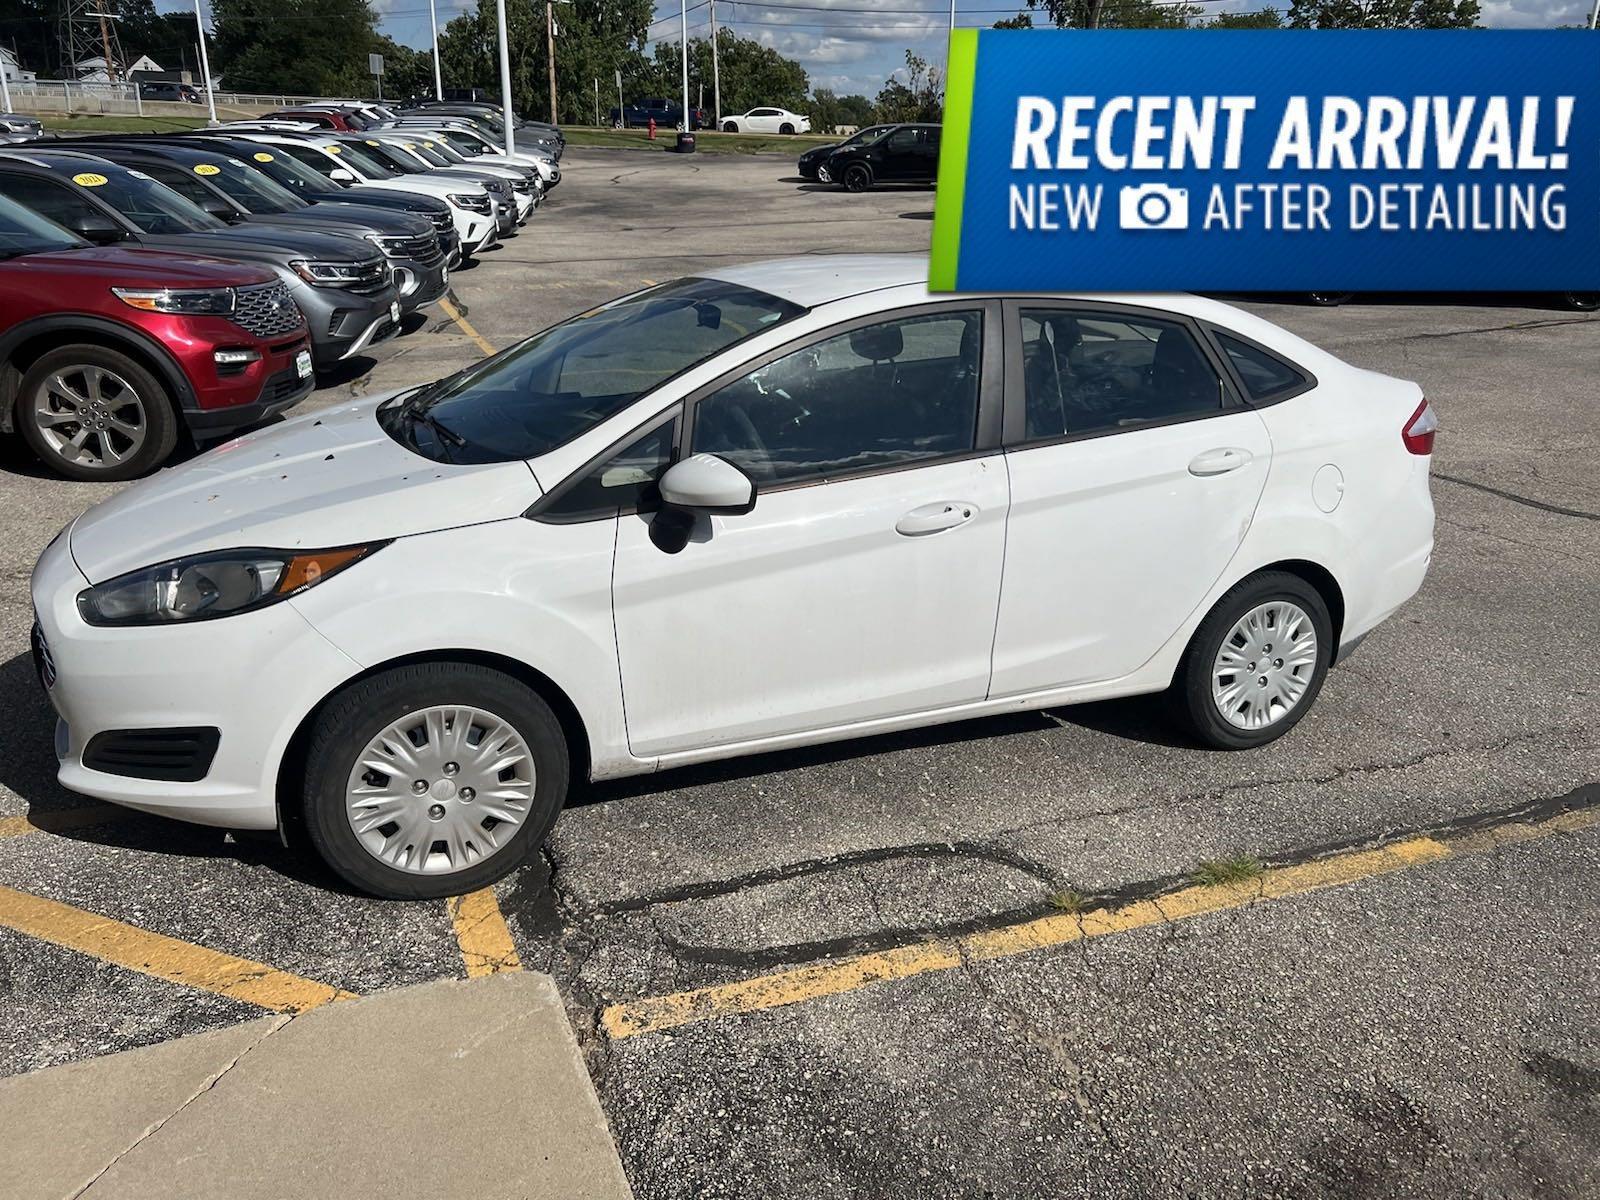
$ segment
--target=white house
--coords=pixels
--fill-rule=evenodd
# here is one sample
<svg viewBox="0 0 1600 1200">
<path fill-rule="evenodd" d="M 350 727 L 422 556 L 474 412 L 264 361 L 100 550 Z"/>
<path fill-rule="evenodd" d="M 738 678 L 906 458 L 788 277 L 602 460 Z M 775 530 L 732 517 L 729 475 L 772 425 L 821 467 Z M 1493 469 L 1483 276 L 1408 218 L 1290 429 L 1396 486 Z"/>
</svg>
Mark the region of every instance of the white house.
<svg viewBox="0 0 1600 1200">
<path fill-rule="evenodd" d="M 14 53 L 8 48 L 0 47 L 0 67 L 3 71 L 5 79 L 9 82 L 33 82 L 36 78 L 36 72 L 22 69 Z"/>
<path fill-rule="evenodd" d="M 79 81 L 86 83 L 110 83 L 110 74 L 107 69 L 107 60 L 102 56 L 95 56 L 82 60 L 75 64 L 75 72 Z M 118 82 L 127 82 L 136 72 L 162 72 L 160 65 L 146 55 L 141 55 L 118 73 Z"/>
</svg>

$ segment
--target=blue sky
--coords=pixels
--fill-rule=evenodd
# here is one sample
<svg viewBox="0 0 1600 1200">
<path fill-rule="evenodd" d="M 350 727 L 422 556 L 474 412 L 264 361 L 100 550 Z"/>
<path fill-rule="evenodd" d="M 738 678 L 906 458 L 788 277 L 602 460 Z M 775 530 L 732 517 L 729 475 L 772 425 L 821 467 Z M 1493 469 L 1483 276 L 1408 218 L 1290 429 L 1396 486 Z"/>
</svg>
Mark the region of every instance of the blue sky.
<svg viewBox="0 0 1600 1200">
<path fill-rule="evenodd" d="M 740 36 L 757 38 L 805 66 L 814 86 L 874 96 L 890 73 L 901 67 L 908 47 L 934 62 L 942 61 L 949 22 L 948 3 L 930 0 L 782 0 L 763 4 L 751 0 L 717 0 L 717 21 L 734 29 Z M 1546 27 L 1587 23 L 1591 0 L 1482 0 L 1484 24 L 1501 27 Z M 398 41 L 423 48 L 429 42 L 427 0 L 373 0 L 383 30 Z M 1002 0 L 957 0 L 957 24 L 965 26 L 987 26 L 1020 10 Z M 676 42 L 679 31 L 679 3 L 658 3 L 651 37 Z M 1199 0 L 1207 11 L 1248 10 L 1272 6 L 1286 7 L 1289 0 Z M 690 0 L 689 37 L 704 36 L 709 26 L 706 0 Z M 458 13 L 476 7 L 476 0 L 435 0 L 441 26 Z M 191 9 L 186 0 L 157 0 L 157 7 L 166 11 Z"/>
</svg>

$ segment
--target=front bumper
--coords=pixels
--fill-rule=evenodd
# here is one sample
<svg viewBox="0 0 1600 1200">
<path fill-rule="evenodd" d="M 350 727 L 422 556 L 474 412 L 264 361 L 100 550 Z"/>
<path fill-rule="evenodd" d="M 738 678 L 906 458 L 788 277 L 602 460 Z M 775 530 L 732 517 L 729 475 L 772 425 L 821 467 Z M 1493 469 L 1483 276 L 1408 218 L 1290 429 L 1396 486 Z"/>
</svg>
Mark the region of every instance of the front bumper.
<svg viewBox="0 0 1600 1200">
<path fill-rule="evenodd" d="M 408 313 L 442 298 L 448 291 L 449 269 L 450 265 L 448 252 L 429 262 L 414 259 L 394 258 L 389 261 L 394 271 L 402 312 Z"/>
<path fill-rule="evenodd" d="M 358 671 L 356 664 L 310 627 L 290 601 L 220 620 L 157 627 L 97 628 L 83 622 L 75 599 L 89 584 L 70 556 L 70 530 L 47 548 L 34 571 L 32 593 L 39 635 L 34 658 L 50 663 L 48 696 L 64 726 L 57 738 L 60 783 L 75 792 L 161 815 L 216 826 L 268 830 L 277 825 L 276 792 L 278 764 L 303 714 Z M 195 729 L 218 730 L 215 753 L 202 778 L 189 782 L 132 777 L 85 765 L 84 756 L 95 736 L 113 731 Z"/>
<path fill-rule="evenodd" d="M 368 295 L 342 289 L 303 285 L 295 290 L 295 298 L 305 315 L 312 337 L 314 361 L 320 369 L 349 358 L 370 346 L 388 340 L 399 332 L 399 310 L 399 289 L 392 283 Z"/>
</svg>

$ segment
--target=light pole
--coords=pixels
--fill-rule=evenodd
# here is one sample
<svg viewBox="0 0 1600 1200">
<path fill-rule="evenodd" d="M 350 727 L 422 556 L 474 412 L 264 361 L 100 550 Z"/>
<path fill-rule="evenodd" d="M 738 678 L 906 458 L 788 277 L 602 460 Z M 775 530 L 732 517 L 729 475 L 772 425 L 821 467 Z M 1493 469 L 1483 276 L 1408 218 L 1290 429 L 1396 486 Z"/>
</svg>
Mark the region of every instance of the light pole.
<svg viewBox="0 0 1600 1200">
<path fill-rule="evenodd" d="M 1590 29 L 1594 30 L 1600 27 L 1600 0 L 1596 0 L 1594 8 L 1591 14 Z"/>
<path fill-rule="evenodd" d="M 442 76 L 435 0 L 429 0 L 430 24 L 432 41 L 433 69 L 436 99 L 442 102 Z"/>
<path fill-rule="evenodd" d="M 506 155 L 515 155 L 512 103 L 511 105 L 511 75 L 509 59 L 506 8 L 506 0 L 497 0 L 497 28 L 505 143 Z"/>
<path fill-rule="evenodd" d="M 715 10 L 715 0 L 710 0 L 710 22 L 712 45 L 713 85 L 713 128 L 720 128 L 721 114 L 719 61 L 718 32 Z"/>
<path fill-rule="evenodd" d="M 552 125 L 558 124 L 554 21 L 553 12 L 554 5 L 553 0 L 546 0 L 547 34 L 547 60 L 550 114 L 550 121 Z"/>
<path fill-rule="evenodd" d="M 8 81 L 6 60 L 4 55 L 0 53 L 0 103 L 3 103 L 4 109 L 8 113 L 12 111 L 12 104 Z"/>
<path fill-rule="evenodd" d="M 212 127 L 218 124 L 214 96 L 206 46 L 206 34 L 201 11 L 200 0 L 195 0 L 195 10 L 198 38 L 198 46 L 201 63 L 203 80 L 206 92 L 209 115 L 209 123 Z"/>
<path fill-rule="evenodd" d="M 683 132 L 689 132 L 691 125 L 688 100 L 689 98 L 687 60 L 687 0 L 680 0 L 681 34 L 680 32 Z"/>
</svg>

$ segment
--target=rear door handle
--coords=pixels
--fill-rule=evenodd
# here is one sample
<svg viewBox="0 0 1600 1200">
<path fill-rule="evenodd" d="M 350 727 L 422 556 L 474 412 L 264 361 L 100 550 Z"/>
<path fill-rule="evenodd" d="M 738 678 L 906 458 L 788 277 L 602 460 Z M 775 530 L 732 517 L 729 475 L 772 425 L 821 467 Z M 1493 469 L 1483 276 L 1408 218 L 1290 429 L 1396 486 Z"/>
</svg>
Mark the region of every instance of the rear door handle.
<svg viewBox="0 0 1600 1200">
<path fill-rule="evenodd" d="M 1234 447 L 1228 447 L 1209 450 L 1198 455 L 1188 465 L 1189 472 L 1193 475 L 1201 477 L 1221 475 L 1243 467 L 1251 461 L 1252 455 L 1248 450 Z"/>
<path fill-rule="evenodd" d="M 955 528 L 971 519 L 977 512 L 977 507 L 967 502 L 947 501 L 920 506 L 904 514 L 896 524 L 896 532 L 906 536 L 923 536 Z"/>
</svg>

